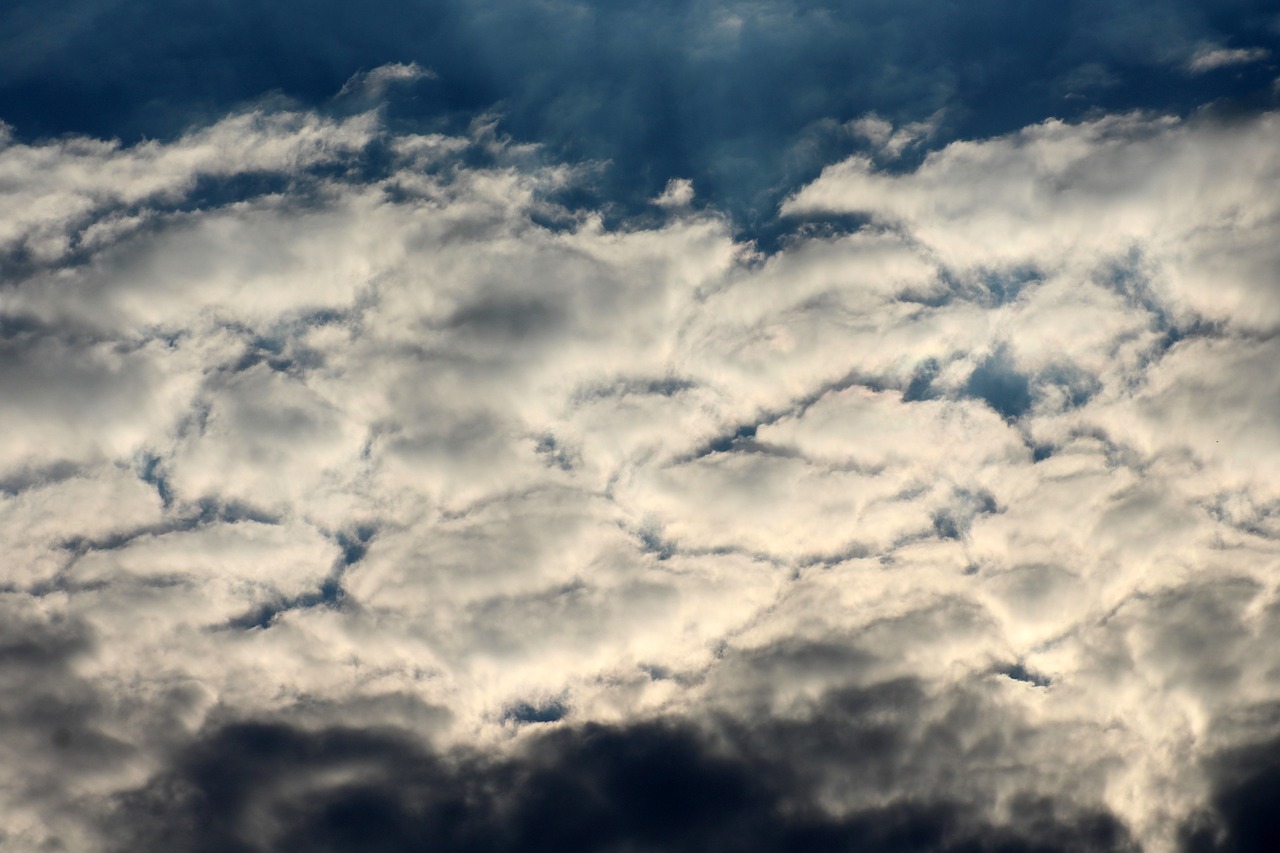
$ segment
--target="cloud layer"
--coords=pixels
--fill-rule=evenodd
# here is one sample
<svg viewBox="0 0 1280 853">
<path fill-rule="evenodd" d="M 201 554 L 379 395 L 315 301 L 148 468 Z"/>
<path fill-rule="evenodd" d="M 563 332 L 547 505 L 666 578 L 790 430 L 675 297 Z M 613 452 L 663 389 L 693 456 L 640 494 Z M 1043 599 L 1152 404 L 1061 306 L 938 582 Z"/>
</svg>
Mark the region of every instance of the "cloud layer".
<svg viewBox="0 0 1280 853">
<path fill-rule="evenodd" d="M 17 849 L 397 849 L 429 838 L 449 849 L 1205 849 L 1247 846 L 1274 829 L 1254 802 L 1274 763 L 1239 764 L 1230 756 L 1277 738 L 1280 522 L 1277 386 L 1280 119 L 1117 114 L 948 144 L 904 172 L 860 156 L 833 163 L 781 207 L 797 228 L 776 252 L 737 239 L 729 217 L 694 206 L 696 181 L 667 184 L 645 225 L 609 228 L 601 212 L 560 202 L 599 173 L 549 161 L 477 122 L 468 135 L 407 133 L 368 111 L 343 118 L 263 106 L 165 141 L 126 146 L 80 137 L 0 148 L 0 179 L 15 200 L 0 220 L 1 541 L 6 552 L 0 642 L 3 839 Z M 931 131 L 866 115 L 858 131 L 887 148 Z M 379 88 L 425 73 L 407 64 L 369 73 L 350 85 Z"/>
</svg>

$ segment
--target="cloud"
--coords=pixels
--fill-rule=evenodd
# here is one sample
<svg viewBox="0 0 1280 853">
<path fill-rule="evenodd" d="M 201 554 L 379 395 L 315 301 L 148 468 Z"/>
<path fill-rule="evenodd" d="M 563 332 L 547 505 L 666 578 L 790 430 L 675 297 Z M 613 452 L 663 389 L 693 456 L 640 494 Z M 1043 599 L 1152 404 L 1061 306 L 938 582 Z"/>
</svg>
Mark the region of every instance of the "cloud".
<svg viewBox="0 0 1280 853">
<path fill-rule="evenodd" d="M 971 271 L 982 265 L 1039 269 L 1051 274 L 1078 268 L 1077 277 L 1110 261 L 1117 287 L 1131 289 L 1130 299 L 1140 299 L 1146 273 L 1159 271 L 1159 303 L 1174 323 L 1188 314 L 1264 329 L 1276 321 L 1273 292 L 1254 266 L 1270 263 L 1264 236 L 1270 227 L 1270 205 L 1254 206 L 1250 185 L 1270 179 L 1278 166 L 1270 148 L 1275 132 L 1275 115 L 1264 115 L 1239 128 L 1207 121 L 1188 123 L 1136 114 L 1108 117 L 1073 126 L 1052 120 L 995 141 L 954 143 L 930 155 L 916 172 L 898 176 L 876 172 L 867 159 L 854 157 L 831 166 L 783 205 L 784 214 L 867 213 L 888 227 L 903 227 L 937 253 L 939 260 L 958 271 Z"/>
<path fill-rule="evenodd" d="M 966 806 L 965 795 L 897 804 L 876 804 L 834 816 L 812 808 L 814 782 L 803 760 L 860 767 L 869 782 L 897 755 L 892 743 L 903 733 L 880 717 L 886 710 L 906 715 L 921 698 L 910 684 L 889 684 L 873 690 L 846 692 L 823 706 L 820 717 L 798 724 L 760 729 L 737 727 L 716 734 L 685 722 L 565 728 L 529 739 L 518 756 L 496 761 L 472 753 L 435 755 L 393 733 L 331 728 L 311 732 L 283 724 L 230 724 L 176 754 L 172 767 L 145 788 L 123 797 L 108 826 L 120 849 L 249 850 L 397 850 L 425 843 L 442 850 L 603 850 L 625 845 L 667 850 L 729 849 L 747 851 L 803 848 L 926 850 L 984 848 L 1078 850 L 1133 849 L 1122 827 L 1105 812 L 1067 809 L 1048 801 L 1028 799 L 1012 804 L 1016 812 L 1008 826 L 987 825 Z M 931 745 L 946 752 L 956 747 L 944 740 Z"/>
<path fill-rule="evenodd" d="M 1276 773 L 1280 764 L 1275 753 L 1276 744 L 1272 739 L 1227 750 L 1212 757 L 1211 764 L 1215 778 L 1214 795 L 1210 805 L 1185 823 L 1181 831 L 1185 849 L 1193 851 L 1222 849 L 1263 850 L 1273 846 L 1280 837 L 1280 830 L 1268 805 L 1277 784 Z"/>
<path fill-rule="evenodd" d="M 900 128 L 895 129 L 891 123 L 873 113 L 847 123 L 846 127 L 850 133 L 871 143 L 888 159 L 897 159 L 910 147 L 928 140 L 937 130 L 942 118 L 941 112 L 937 112 L 926 121 L 911 122 Z"/>
<path fill-rule="evenodd" d="M 0 148 L 0 166 L 24 201 L 0 220 L 12 271 L 0 295 L 4 443 L 0 447 L 0 533 L 6 552 L 3 714 L 9 771 L 0 790 L 7 842 L 107 849 L 392 849 L 430 837 L 460 849 L 890 847 L 909 849 L 1165 849 L 1247 819 L 1255 777 L 1225 777 L 1214 757 L 1274 738 L 1277 531 L 1275 230 L 1276 117 L 1109 115 L 950 144 L 889 172 L 862 155 L 838 161 L 788 198 L 781 212 L 813 223 L 765 254 L 714 206 L 689 210 L 692 182 L 667 185 L 681 211 L 611 228 L 603 212 L 564 199 L 601 178 L 592 165 L 560 165 L 478 122 L 466 134 L 418 133 L 374 111 L 346 118 L 261 106 L 169 140 L 128 145 L 76 138 Z"/>
<path fill-rule="evenodd" d="M 676 208 L 687 207 L 692 201 L 694 197 L 694 190 L 692 181 L 685 179 L 672 179 L 660 195 L 654 199 L 653 203 L 661 207 Z"/>
<path fill-rule="evenodd" d="M 1265 60 L 1269 57 L 1270 53 L 1266 48 L 1239 48 L 1235 49 L 1219 48 L 1208 48 L 1198 51 L 1189 61 L 1187 67 L 1193 73 L 1199 74 L 1226 67 L 1248 64 Z"/>
<path fill-rule="evenodd" d="M 0 252 L 42 264 L 66 256 L 78 248 L 92 251 L 145 223 L 145 210 L 189 196 L 200 180 L 268 173 L 297 172 L 348 156 L 368 143 L 371 117 L 363 114 L 338 123 L 312 114 L 251 112 L 233 117 L 184 137 L 178 145 L 144 143 L 123 150 L 118 142 L 76 137 L 47 145 L 26 145 L 7 137 L 0 152 L 6 189 L 14 201 L 14 213 L 6 217 L 0 232 Z"/>
</svg>

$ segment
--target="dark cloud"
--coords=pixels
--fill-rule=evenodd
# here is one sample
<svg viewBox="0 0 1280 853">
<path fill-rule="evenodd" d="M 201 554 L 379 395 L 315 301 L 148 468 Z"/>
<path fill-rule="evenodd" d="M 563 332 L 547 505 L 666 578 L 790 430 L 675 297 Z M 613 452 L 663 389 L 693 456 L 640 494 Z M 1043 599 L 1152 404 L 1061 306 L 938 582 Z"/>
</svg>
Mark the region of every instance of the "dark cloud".
<svg viewBox="0 0 1280 853">
<path fill-rule="evenodd" d="M 847 689 L 827 697 L 812 719 L 698 726 L 680 721 L 562 727 L 534 736 L 513 756 L 501 758 L 468 751 L 432 752 L 392 730 L 338 728 L 304 729 L 282 723 L 242 722 L 214 728 L 177 754 L 167 772 L 119 800 L 108 828 L 115 849 L 137 851 L 398 851 L 412 849 L 484 851 L 820 851 L 1094 851 L 1135 849 L 1122 825 L 1108 813 L 1029 794 L 1015 795 L 1010 820 L 996 825 L 984 816 L 959 778 L 950 796 L 903 791 L 908 725 L 924 700 L 917 685 L 898 681 L 863 690 Z M 819 804 L 820 778 L 835 773 L 893 796 L 837 814 Z M 924 746 L 944 761 L 957 750 L 957 732 L 937 731 Z"/>
<path fill-rule="evenodd" d="M 1183 825 L 1181 833 L 1182 846 L 1186 853 L 1255 853 L 1280 849 L 1280 814 L 1275 807 L 1280 794 L 1280 739 L 1233 748 L 1217 756 L 1210 762 L 1214 783 L 1211 808 L 1195 815 Z"/>
</svg>

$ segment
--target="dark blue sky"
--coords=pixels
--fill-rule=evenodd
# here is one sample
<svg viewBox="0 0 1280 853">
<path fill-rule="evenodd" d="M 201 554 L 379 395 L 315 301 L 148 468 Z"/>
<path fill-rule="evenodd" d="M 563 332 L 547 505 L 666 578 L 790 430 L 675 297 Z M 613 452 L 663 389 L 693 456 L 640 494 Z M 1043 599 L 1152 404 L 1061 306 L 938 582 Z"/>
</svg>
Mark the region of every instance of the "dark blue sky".
<svg viewBox="0 0 1280 853">
<path fill-rule="evenodd" d="M 456 129 L 484 111 L 496 110 L 514 139 L 542 143 L 552 159 L 611 161 L 592 200 L 634 209 L 674 177 L 693 178 L 701 200 L 731 212 L 743 227 L 769 220 L 779 198 L 857 145 L 838 125 L 873 110 L 894 123 L 924 120 L 942 110 L 932 145 L 1007 132 L 1048 117 L 1077 118 L 1096 112 L 1141 109 L 1184 114 L 1208 104 L 1243 111 L 1274 105 L 1280 35 L 1274 4 L 1261 0 L 1207 4 L 1173 0 L 1047 4 L 1013 0 L 738 3 L 512 2 L 508 0 L 283 4 L 249 0 L 220 2 L 95 0 L 49 3 L 18 0 L 0 12 L 0 115 L 24 140 L 76 132 L 119 139 L 166 138 L 261 97 L 282 96 L 309 107 L 325 107 L 353 73 L 393 62 L 416 62 L 439 75 L 391 93 L 391 116 L 409 126 Z M 1270 58 L 1192 74 L 1187 65 L 1198 50 L 1267 49 Z"/>
</svg>

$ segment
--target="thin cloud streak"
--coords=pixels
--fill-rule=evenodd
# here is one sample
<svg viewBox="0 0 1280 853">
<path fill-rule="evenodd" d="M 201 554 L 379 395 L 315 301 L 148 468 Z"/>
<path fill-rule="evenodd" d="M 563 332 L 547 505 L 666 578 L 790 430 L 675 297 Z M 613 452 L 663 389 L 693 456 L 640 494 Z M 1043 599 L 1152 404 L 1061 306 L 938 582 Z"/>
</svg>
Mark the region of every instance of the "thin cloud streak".
<svg viewBox="0 0 1280 853">
<path fill-rule="evenodd" d="M 1265 60 L 1270 56 L 1270 52 L 1264 48 L 1238 48 L 1234 49 L 1220 48 L 1211 48 L 1198 51 L 1188 63 L 1188 70 L 1194 73 L 1203 73 L 1226 67 L 1244 65 Z"/>
</svg>

